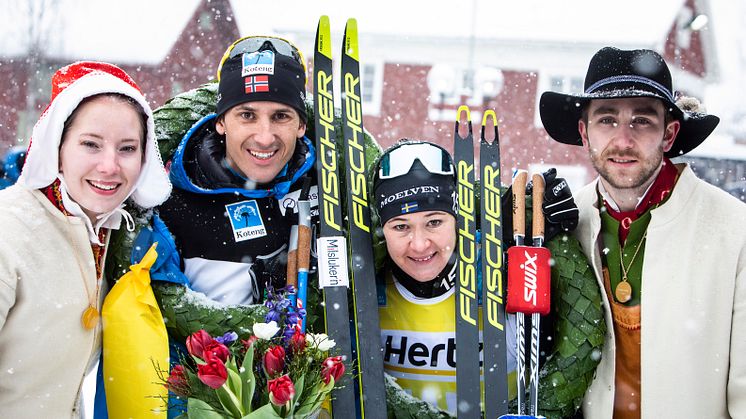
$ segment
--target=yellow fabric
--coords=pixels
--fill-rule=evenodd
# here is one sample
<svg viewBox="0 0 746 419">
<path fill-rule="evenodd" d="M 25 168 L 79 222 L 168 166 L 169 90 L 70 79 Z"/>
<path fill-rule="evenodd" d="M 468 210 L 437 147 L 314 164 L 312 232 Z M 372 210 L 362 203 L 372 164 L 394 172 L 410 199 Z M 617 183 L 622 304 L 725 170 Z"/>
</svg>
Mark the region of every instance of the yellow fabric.
<svg viewBox="0 0 746 419">
<path fill-rule="evenodd" d="M 150 269 L 157 257 L 156 242 L 139 263 L 131 266 L 129 271 L 115 284 L 105 299 L 102 310 L 103 324 L 103 373 L 109 418 L 167 417 L 164 402 L 167 397 L 167 391 L 159 377 L 157 369 L 168 369 L 169 361 L 168 337 L 163 319 L 150 286 Z"/>
<path fill-rule="evenodd" d="M 389 277 L 386 284 L 386 305 L 379 305 L 380 324 L 384 354 L 384 370 L 396 378 L 397 382 L 406 392 L 439 408 L 455 414 L 457 410 L 456 389 L 455 336 L 455 299 L 452 291 L 437 298 L 415 302 L 401 293 L 408 293 Z M 514 398 L 517 393 L 515 371 L 511 370 L 507 378 L 509 385 L 509 397 Z M 479 324 L 481 325 L 482 309 L 480 305 L 479 310 Z"/>
</svg>

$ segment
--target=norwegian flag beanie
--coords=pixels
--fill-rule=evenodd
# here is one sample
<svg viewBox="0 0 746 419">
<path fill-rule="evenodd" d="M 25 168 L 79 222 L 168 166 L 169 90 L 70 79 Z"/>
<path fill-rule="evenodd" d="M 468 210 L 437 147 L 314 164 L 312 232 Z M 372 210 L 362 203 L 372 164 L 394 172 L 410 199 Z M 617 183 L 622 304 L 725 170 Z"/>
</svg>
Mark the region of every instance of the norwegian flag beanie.
<svg viewBox="0 0 746 419">
<path fill-rule="evenodd" d="M 306 94 L 305 90 L 306 76 L 302 65 L 293 58 L 275 52 L 270 49 L 261 51 L 241 54 L 226 60 L 221 69 L 216 113 L 220 116 L 233 107 L 242 103 L 258 101 L 267 101 L 280 103 L 293 107 L 298 113 L 304 123 L 307 119 L 305 103 Z"/>
</svg>

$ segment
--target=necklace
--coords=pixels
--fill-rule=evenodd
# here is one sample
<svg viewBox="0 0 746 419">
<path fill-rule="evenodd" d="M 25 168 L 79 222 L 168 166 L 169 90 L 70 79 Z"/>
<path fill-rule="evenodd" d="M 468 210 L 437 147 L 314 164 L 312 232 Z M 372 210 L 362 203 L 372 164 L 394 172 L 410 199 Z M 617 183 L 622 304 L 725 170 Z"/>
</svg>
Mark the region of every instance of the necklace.
<svg viewBox="0 0 746 419">
<path fill-rule="evenodd" d="M 90 330 L 96 327 L 99 321 L 100 314 L 97 308 L 103 275 L 100 271 L 99 252 L 103 252 L 103 249 L 93 250 L 94 263 L 95 269 L 95 286 L 96 286 L 94 299 L 91 298 L 91 294 L 85 281 L 86 274 L 80 259 L 79 253 L 73 249 L 73 251 L 83 282 L 89 304 L 83 312 L 81 316 L 81 323 L 86 330 Z M 73 215 L 64 207 L 60 187 L 59 179 L 43 191 L 52 204 L 58 209 L 67 217 Z M 75 242 L 73 239 L 74 235 L 69 224 L 66 224 L 66 234 L 71 244 Z M 104 241 L 107 233 L 104 233 L 99 236 L 99 240 Z"/>
<path fill-rule="evenodd" d="M 615 288 L 615 298 L 621 303 L 625 303 L 632 299 L 632 288 L 628 281 L 628 273 L 631 268 L 638 253 L 646 239 L 647 231 L 646 230 L 640 242 L 637 246 L 631 260 L 625 269 L 623 258 L 623 245 L 619 247 L 620 264 L 622 272 L 622 279 Z"/>
<path fill-rule="evenodd" d="M 83 327 L 87 330 L 92 330 L 97 326 L 100 318 L 100 313 L 97 308 L 98 304 L 98 300 L 100 292 L 102 279 L 102 275 L 99 275 L 97 267 L 95 270 L 96 271 L 95 286 L 95 294 L 92 299 L 91 293 L 85 279 L 86 278 L 86 274 L 78 252 L 73 250 L 79 269 L 88 301 L 88 307 L 83 312 L 81 316 L 81 322 Z M 67 227 L 68 237 L 74 237 L 69 226 Z M 97 256 L 94 252 L 94 260 Z"/>
</svg>

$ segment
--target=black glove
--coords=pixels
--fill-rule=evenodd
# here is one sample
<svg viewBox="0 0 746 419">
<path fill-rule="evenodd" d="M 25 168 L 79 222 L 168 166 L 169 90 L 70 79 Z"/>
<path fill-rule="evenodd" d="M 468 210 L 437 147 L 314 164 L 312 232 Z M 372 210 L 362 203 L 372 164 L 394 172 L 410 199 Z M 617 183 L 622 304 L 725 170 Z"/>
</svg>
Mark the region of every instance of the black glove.
<svg viewBox="0 0 746 419">
<path fill-rule="evenodd" d="M 545 190 L 543 198 L 542 208 L 545 218 L 545 242 L 550 240 L 558 234 L 573 231 L 577 226 L 579 213 L 568 185 L 564 178 L 556 178 L 556 168 L 551 168 L 542 174 L 545 180 Z M 510 186 L 502 196 L 503 228 L 503 239 L 506 248 L 515 245 L 512 234 L 512 186 Z M 526 217 L 526 236 L 531 238 L 531 225 L 529 221 L 529 213 Z M 530 181 L 525 189 L 528 198 L 532 193 L 533 185 Z M 531 203 L 530 199 L 527 199 L 527 208 Z"/>
<path fill-rule="evenodd" d="M 568 184 L 564 178 L 556 178 L 557 173 L 555 168 L 552 168 L 543 173 L 545 184 L 545 189 L 543 197 L 542 208 L 545 218 L 545 241 L 549 241 L 558 234 L 565 232 L 572 232 L 577 227 L 579 212 L 574 200 Z M 531 193 L 533 184 L 529 183 L 527 187 L 527 195 Z"/>
</svg>

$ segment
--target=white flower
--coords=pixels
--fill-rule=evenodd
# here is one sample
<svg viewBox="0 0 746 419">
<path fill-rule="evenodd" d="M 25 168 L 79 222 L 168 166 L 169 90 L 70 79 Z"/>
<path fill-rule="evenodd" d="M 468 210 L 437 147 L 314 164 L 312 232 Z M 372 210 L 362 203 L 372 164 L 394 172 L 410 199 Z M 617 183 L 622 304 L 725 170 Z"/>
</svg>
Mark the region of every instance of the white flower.
<svg viewBox="0 0 746 419">
<path fill-rule="evenodd" d="M 255 323 L 252 328 L 255 336 L 260 339 L 268 340 L 275 336 L 279 332 L 280 328 L 278 326 L 276 321 L 271 321 L 268 323 Z"/>
<path fill-rule="evenodd" d="M 336 344 L 334 340 L 329 338 L 325 333 L 318 334 L 308 333 L 306 335 L 306 342 L 310 345 L 317 348 L 322 351 L 327 351 L 335 346 Z"/>
</svg>

